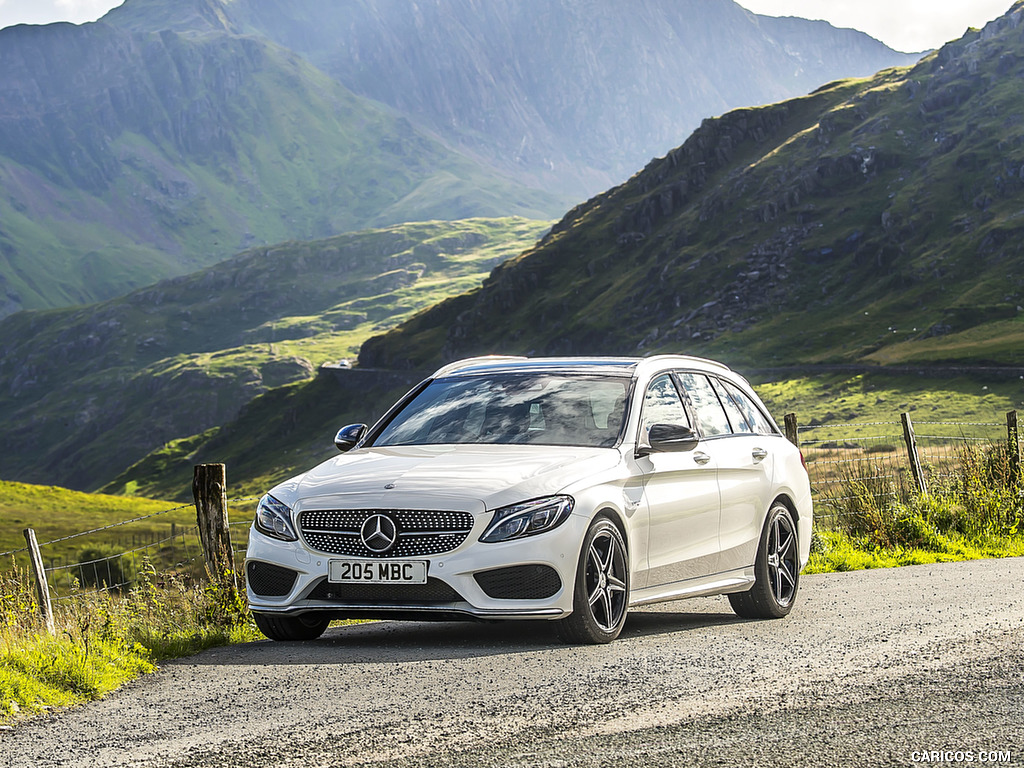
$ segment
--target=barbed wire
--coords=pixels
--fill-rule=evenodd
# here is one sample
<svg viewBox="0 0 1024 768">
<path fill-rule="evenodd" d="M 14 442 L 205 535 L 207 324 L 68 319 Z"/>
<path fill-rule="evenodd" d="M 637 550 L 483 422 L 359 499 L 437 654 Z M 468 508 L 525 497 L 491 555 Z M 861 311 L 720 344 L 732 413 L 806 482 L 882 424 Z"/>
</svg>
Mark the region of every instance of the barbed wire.
<svg viewBox="0 0 1024 768">
<path fill-rule="evenodd" d="M 142 516 L 109 524 L 92 529 L 71 534 L 44 542 L 39 544 L 40 549 L 44 547 L 123 526 L 182 510 L 194 506 L 190 504 L 184 504 L 179 506 Z M 0 557 L 4 557 L 22 552 L 28 551 L 28 546 L 2 553 L 0 553 Z"/>
<path fill-rule="evenodd" d="M 190 508 L 195 505 L 191 503 L 186 503 L 179 506 L 137 517 L 112 523 L 92 529 L 71 534 L 37 544 L 40 548 L 67 541 L 150 519 L 156 517 Z M 228 505 L 259 500 L 260 496 L 247 496 L 227 500 Z M 28 546 L 0 553 L 0 557 L 6 557 L 28 551 Z M 250 525 L 250 520 L 231 523 L 231 525 Z"/>
<path fill-rule="evenodd" d="M 901 422 L 892 422 L 884 421 L 881 422 L 845 423 L 814 425 L 798 425 L 798 431 L 808 431 L 818 429 L 832 429 L 858 427 L 877 426 L 901 426 Z"/>
<path fill-rule="evenodd" d="M 52 573 L 62 570 L 68 570 L 93 564 L 118 559 L 124 556 L 129 555 L 163 545 L 168 542 L 180 538 L 184 539 L 185 536 L 192 533 L 198 534 L 198 526 L 193 526 L 184 529 L 169 536 L 132 549 L 91 560 L 44 568 L 48 573 Z"/>
<path fill-rule="evenodd" d="M 872 435 L 870 436 L 848 436 L 841 439 L 851 442 L 858 441 L 862 442 L 873 440 L 902 440 L 902 435 Z M 801 441 L 801 447 L 807 446 L 820 445 L 834 441 L 838 438 L 822 438 L 814 440 Z"/>
</svg>

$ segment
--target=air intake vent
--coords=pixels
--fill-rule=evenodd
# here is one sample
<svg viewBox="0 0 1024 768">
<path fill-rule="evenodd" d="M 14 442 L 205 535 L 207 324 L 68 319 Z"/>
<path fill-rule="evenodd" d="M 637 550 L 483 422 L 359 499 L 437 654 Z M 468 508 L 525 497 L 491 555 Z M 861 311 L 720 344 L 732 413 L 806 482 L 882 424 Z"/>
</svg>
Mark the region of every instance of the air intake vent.
<svg viewBox="0 0 1024 768">
<path fill-rule="evenodd" d="M 288 595 L 291 591 L 298 575 L 295 571 L 279 566 L 257 561 L 248 561 L 246 574 L 248 585 L 254 594 L 266 597 L 279 597 Z"/>
<path fill-rule="evenodd" d="M 481 572 L 474 574 L 475 579 L 481 588 L 489 597 L 497 599 L 545 599 L 557 593 L 561 587 L 561 580 L 556 570 L 546 565 L 522 565 Z"/>
</svg>

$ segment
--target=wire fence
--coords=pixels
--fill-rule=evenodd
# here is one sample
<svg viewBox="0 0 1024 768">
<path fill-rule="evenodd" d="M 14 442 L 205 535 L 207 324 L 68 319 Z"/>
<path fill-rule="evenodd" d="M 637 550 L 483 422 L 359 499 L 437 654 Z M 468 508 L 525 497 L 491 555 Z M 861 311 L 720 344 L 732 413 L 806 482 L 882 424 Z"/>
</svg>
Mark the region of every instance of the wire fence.
<svg viewBox="0 0 1024 768">
<path fill-rule="evenodd" d="M 837 510 L 848 508 L 846 503 L 867 492 L 877 497 L 885 496 L 905 501 L 922 490 L 945 489 L 956 480 L 965 452 L 973 450 L 988 451 L 1014 440 L 1016 456 L 1021 452 L 1014 413 L 1006 422 L 913 422 L 909 438 L 903 421 L 835 424 L 810 424 L 798 427 L 798 442 L 804 455 L 816 504 L 815 518 L 839 517 Z M 921 478 L 915 477 L 915 455 Z"/>
<path fill-rule="evenodd" d="M 204 553 L 197 523 L 185 524 L 175 521 L 160 523 L 161 518 L 195 508 L 186 504 L 51 539 L 38 544 L 51 600 L 64 601 L 88 591 L 126 592 L 135 586 L 143 572 L 150 578 L 187 576 L 197 578 L 203 575 L 205 568 Z M 245 519 L 231 523 L 231 543 L 237 559 L 246 550 L 251 516 L 246 512 Z M 27 546 L 0 553 L 0 561 L 9 560 L 16 566 L 26 567 L 30 552 Z M 257 497 L 242 497 L 229 500 L 228 504 L 235 507 L 255 501 Z"/>
</svg>

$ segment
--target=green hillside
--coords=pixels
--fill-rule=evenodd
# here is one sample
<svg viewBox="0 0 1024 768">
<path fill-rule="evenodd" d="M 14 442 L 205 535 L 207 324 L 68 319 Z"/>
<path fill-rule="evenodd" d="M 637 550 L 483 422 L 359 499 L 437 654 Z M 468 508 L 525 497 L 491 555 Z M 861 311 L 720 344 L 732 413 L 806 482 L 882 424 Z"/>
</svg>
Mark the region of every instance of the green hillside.
<svg viewBox="0 0 1024 768">
<path fill-rule="evenodd" d="M 228 35 L 123 30 L 98 22 L 86 25 L 19 26 L 0 30 L 4 62 L 0 75 L 0 317 L 23 308 L 44 308 L 105 300 L 166 277 L 189 273 L 254 245 L 328 237 L 343 232 L 410 221 L 515 215 L 548 218 L 565 209 L 566 198 L 526 188 L 446 146 L 387 109 L 353 93 L 297 55 L 266 40 Z"/>
<path fill-rule="evenodd" d="M 358 361 L 369 367 L 428 367 L 440 361 L 483 352 L 601 354 L 683 351 L 720 358 L 739 367 L 830 362 L 1020 364 L 1024 340 L 1024 260 L 1021 213 L 1024 196 L 1024 139 L 1019 128 L 1024 110 L 1024 47 L 1019 30 L 1024 8 L 1019 2 L 1005 17 L 946 46 L 911 69 L 888 69 L 869 79 L 835 82 L 805 97 L 708 120 L 683 144 L 620 186 L 571 211 L 535 249 L 497 269 L 479 290 L 450 300 L 365 345 Z"/>
<path fill-rule="evenodd" d="M 123 521 L 153 515 L 179 506 L 168 502 L 141 498 L 137 499 L 77 492 L 61 488 L 0 481 L 0 552 L 19 550 L 26 546 L 22 530 L 32 527 L 40 544 L 76 533 L 92 530 Z M 150 518 L 128 527 L 108 531 L 103 534 L 50 545 L 45 551 L 47 559 L 67 558 L 74 562 L 76 552 L 84 546 L 93 547 L 118 541 L 127 533 L 129 540 L 133 533 L 137 536 L 159 534 L 165 536 L 172 522 L 179 526 L 194 526 L 196 522 L 195 507 Z"/>
<path fill-rule="evenodd" d="M 803 98 L 707 120 L 684 145 L 652 163 L 630 181 L 572 210 L 536 247 L 496 268 L 480 288 L 446 300 L 362 345 L 358 368 L 408 372 L 407 383 L 443 361 L 480 353 L 571 354 L 649 354 L 666 351 L 715 356 L 752 377 L 775 414 L 796 411 L 803 422 L 894 421 L 904 409 L 924 420 L 1001 422 L 1005 411 L 1024 406 L 1024 392 L 1017 377 L 992 377 L 978 363 L 1020 367 L 1024 270 L 1016 231 L 1024 185 L 1024 143 L 1018 137 L 1024 94 L 1017 86 L 1024 71 L 1024 46 L 1018 33 L 1024 2 L 1006 17 L 943 48 L 913 69 L 889 70 L 869 79 L 834 83 Z M 253 492 L 332 453 L 331 434 L 342 423 L 373 420 L 404 387 L 352 394 L 324 372 L 316 381 L 265 394 L 218 431 L 166 446 L 121 476 L 111 490 L 134 481 L 152 493 L 175 494 L 195 461 L 228 461 L 232 483 Z M 836 362 L 877 373 L 836 373 Z"/>
<path fill-rule="evenodd" d="M 531 246 L 550 223 L 510 218 L 405 224 L 309 242 L 254 249 L 192 275 L 169 280 L 104 303 L 79 308 L 18 313 L 0 321 L 0 426 L 6 436 L 0 449 L 0 477 L 91 490 L 105 484 L 126 467 L 168 441 L 200 433 L 231 420 L 248 401 L 271 388 L 311 378 L 319 365 L 355 355 L 362 341 L 450 295 L 470 290 L 497 264 Z"/>
</svg>

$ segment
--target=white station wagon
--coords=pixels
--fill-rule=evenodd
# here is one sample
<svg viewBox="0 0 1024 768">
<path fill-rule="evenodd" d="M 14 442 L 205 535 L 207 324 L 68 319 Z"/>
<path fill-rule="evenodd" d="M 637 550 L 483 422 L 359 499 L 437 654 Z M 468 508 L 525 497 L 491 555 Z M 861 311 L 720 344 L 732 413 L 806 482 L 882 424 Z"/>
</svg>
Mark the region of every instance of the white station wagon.
<svg viewBox="0 0 1024 768">
<path fill-rule="evenodd" d="M 783 435 L 747 382 L 724 365 L 684 355 L 643 358 L 475 358 L 447 365 L 415 387 L 370 428 L 358 423 L 340 430 L 335 442 L 343 454 L 273 488 L 258 504 L 246 559 L 247 595 L 257 626 L 274 640 L 309 640 L 321 635 L 332 619 L 362 617 L 414 619 L 551 619 L 569 642 L 605 643 L 620 635 L 629 607 L 687 597 L 726 594 L 737 615 L 753 618 L 780 618 L 789 613 L 796 599 L 799 574 L 808 558 L 813 523 L 808 475 L 799 452 Z"/>
</svg>

